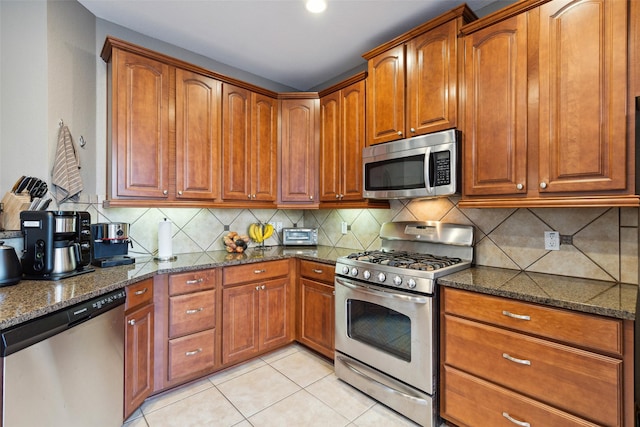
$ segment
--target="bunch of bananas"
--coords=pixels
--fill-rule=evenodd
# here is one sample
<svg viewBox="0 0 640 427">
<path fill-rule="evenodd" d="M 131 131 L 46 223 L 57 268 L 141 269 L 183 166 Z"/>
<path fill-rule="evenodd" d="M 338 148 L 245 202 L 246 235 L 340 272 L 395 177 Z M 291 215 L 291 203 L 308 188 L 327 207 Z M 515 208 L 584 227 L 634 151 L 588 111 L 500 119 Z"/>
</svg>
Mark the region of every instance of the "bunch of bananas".
<svg viewBox="0 0 640 427">
<path fill-rule="evenodd" d="M 274 226 L 271 224 L 252 223 L 249 228 L 248 233 L 249 233 L 249 237 L 257 243 L 261 243 L 273 235 L 274 231 Z"/>
</svg>

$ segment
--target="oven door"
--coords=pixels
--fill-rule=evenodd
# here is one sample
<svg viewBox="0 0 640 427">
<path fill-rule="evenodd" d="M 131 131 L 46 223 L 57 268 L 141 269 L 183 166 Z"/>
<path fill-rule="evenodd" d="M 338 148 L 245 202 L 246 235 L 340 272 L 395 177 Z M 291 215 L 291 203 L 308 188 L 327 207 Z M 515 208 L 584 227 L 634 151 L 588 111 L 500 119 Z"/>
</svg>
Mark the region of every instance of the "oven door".
<svg viewBox="0 0 640 427">
<path fill-rule="evenodd" d="M 336 303 L 335 344 L 336 350 L 384 373 L 429 394 L 434 394 L 437 353 L 434 311 L 435 298 L 431 296 L 416 295 L 392 289 L 381 288 L 342 277 L 336 275 L 335 282 Z"/>
</svg>

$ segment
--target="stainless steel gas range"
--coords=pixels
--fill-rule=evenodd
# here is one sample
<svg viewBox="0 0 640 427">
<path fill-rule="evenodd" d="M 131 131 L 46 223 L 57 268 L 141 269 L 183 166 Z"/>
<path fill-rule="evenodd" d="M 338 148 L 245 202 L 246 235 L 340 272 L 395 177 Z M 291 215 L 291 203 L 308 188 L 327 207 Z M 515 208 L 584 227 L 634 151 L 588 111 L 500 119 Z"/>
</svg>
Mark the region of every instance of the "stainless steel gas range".
<svg viewBox="0 0 640 427">
<path fill-rule="evenodd" d="M 472 226 L 434 222 L 414 222 L 391 222 L 383 224 L 380 233 L 382 250 L 360 252 L 338 258 L 335 272 L 336 330 L 335 343 L 335 372 L 339 378 L 423 426 L 438 426 L 438 301 L 436 287 L 436 278 L 470 267 L 473 257 L 474 230 Z"/>
</svg>

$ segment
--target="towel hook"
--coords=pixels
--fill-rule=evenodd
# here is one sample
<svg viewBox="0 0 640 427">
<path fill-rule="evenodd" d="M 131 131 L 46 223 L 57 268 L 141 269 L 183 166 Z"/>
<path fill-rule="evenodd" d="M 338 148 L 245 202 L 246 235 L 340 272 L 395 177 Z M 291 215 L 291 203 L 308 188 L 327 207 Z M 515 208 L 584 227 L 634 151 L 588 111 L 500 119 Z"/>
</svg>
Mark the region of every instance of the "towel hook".
<svg viewBox="0 0 640 427">
<path fill-rule="evenodd" d="M 63 120 L 61 118 L 59 121 L 59 127 L 62 127 L 64 124 Z"/>
</svg>

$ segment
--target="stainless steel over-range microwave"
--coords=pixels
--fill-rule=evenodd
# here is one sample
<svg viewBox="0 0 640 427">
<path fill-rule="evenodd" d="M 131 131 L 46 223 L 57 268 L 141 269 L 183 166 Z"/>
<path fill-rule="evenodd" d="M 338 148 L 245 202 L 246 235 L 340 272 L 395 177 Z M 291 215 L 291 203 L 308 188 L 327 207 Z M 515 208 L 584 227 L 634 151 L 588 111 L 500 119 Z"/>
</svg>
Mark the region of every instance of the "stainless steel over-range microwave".
<svg viewBox="0 0 640 427">
<path fill-rule="evenodd" d="M 364 185 L 363 194 L 364 198 L 387 199 L 429 198 L 451 195 L 459 192 L 459 148 L 460 132 L 454 129 L 376 145 L 364 148 L 363 153 L 363 165 Z"/>
</svg>

